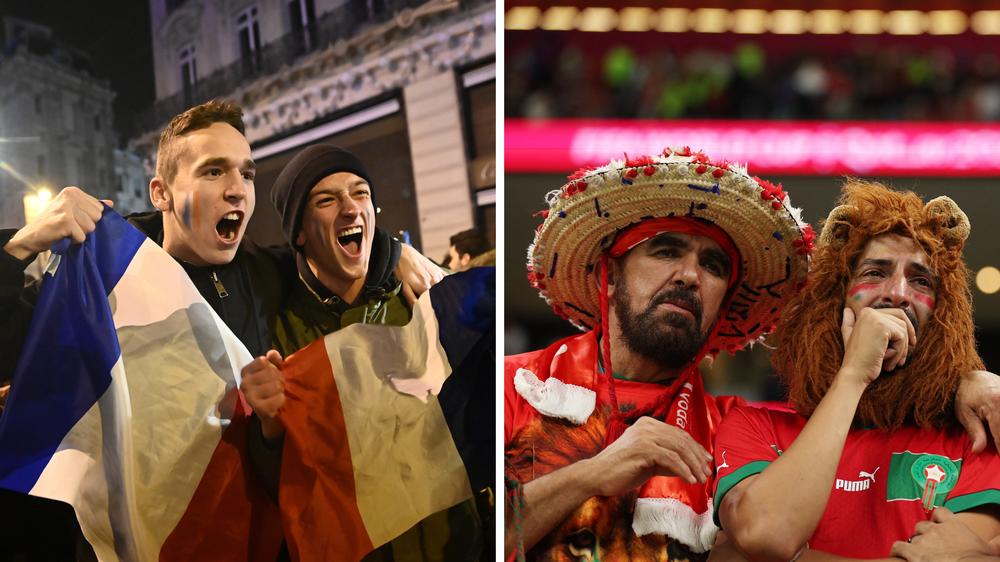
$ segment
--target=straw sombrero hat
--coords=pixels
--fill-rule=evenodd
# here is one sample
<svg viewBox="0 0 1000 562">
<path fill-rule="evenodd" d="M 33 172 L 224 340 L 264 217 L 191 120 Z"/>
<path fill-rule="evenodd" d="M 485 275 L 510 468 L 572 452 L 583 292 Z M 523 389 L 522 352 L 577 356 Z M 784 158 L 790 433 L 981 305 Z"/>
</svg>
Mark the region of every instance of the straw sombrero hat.
<svg viewBox="0 0 1000 562">
<path fill-rule="evenodd" d="M 723 350 L 736 351 L 770 331 L 778 319 L 784 301 L 804 284 L 815 236 L 810 226 L 802 221 L 800 210 L 792 208 L 782 187 L 749 175 L 744 167 L 722 162 L 715 163 L 702 153 L 685 149 L 665 149 L 661 155 L 613 161 L 599 168 L 577 171 L 562 188 L 547 195 L 548 208 L 528 252 L 528 279 L 555 312 L 583 330 L 600 326 L 599 285 L 596 279 L 602 253 L 611 246 L 619 232 L 648 218 L 687 217 L 721 228 L 730 237 L 740 255 L 742 276 L 736 280 L 705 351 L 713 355 Z"/>
</svg>

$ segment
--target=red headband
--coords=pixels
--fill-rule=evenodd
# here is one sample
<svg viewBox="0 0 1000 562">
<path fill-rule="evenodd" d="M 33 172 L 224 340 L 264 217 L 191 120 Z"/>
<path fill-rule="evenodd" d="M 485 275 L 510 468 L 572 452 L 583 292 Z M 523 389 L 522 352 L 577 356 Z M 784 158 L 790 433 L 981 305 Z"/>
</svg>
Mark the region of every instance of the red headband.
<svg viewBox="0 0 1000 562">
<path fill-rule="evenodd" d="M 660 234 L 671 232 L 677 232 L 710 238 L 718 244 L 729 257 L 731 263 L 728 287 L 732 287 L 738 280 L 742 271 L 740 254 L 735 245 L 727 233 L 716 225 L 703 221 L 686 217 L 664 217 L 644 220 L 620 232 L 608 252 L 609 256 L 613 258 L 619 258 L 640 244 Z"/>
</svg>

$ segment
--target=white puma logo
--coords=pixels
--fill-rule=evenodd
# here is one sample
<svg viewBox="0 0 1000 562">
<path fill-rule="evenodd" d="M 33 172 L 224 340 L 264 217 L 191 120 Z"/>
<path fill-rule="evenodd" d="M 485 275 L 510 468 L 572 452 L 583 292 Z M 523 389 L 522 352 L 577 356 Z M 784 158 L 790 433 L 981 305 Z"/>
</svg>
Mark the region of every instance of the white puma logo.
<svg viewBox="0 0 1000 562">
<path fill-rule="evenodd" d="M 872 483 L 874 483 L 875 479 L 875 475 L 880 468 L 881 467 L 876 467 L 876 468 L 873 472 L 869 473 L 864 471 L 859 471 L 859 478 L 870 478 Z"/>
<path fill-rule="evenodd" d="M 723 468 L 729 468 L 728 462 L 726 461 L 725 456 L 725 455 L 727 451 L 723 451 L 722 456 L 723 464 L 717 466 L 716 469 L 717 472 Z"/>
<path fill-rule="evenodd" d="M 874 471 L 870 472 L 863 471 L 859 471 L 859 480 L 852 481 L 840 479 L 836 479 L 834 489 L 849 492 L 858 492 L 867 490 L 871 488 L 875 481 L 875 475 L 881 467 L 876 467 Z"/>
</svg>

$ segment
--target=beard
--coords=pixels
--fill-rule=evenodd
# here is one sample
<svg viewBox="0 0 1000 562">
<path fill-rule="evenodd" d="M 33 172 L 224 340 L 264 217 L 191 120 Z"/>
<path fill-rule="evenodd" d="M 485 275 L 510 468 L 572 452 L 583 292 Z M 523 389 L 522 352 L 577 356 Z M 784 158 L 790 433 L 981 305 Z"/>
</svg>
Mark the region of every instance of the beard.
<svg viewBox="0 0 1000 562">
<path fill-rule="evenodd" d="M 894 430 L 904 425 L 925 426 L 929 424 L 936 426 L 946 419 L 954 422 L 953 399 L 958 386 L 959 378 L 937 371 L 933 365 L 934 346 L 921 345 L 918 338 L 918 345 L 909 349 L 906 365 L 891 371 L 883 371 L 865 390 L 860 399 L 856 413 L 855 423 L 863 427 L 878 427 L 885 430 Z M 908 309 L 902 309 L 912 323 L 919 335 L 919 323 L 912 311 Z M 885 306 L 875 306 L 872 308 L 888 308 Z"/>
<path fill-rule="evenodd" d="M 938 404 L 942 401 L 939 376 L 927 370 L 926 354 L 918 350 L 911 352 L 905 366 L 889 372 L 885 371 L 866 388 L 859 401 L 855 421 L 860 425 L 866 427 L 874 426 L 887 430 L 893 430 L 905 424 L 918 425 L 915 416 L 920 405 Z"/>
<path fill-rule="evenodd" d="M 650 360 L 667 369 L 678 369 L 691 363 L 704 344 L 706 337 L 699 329 L 702 322 L 702 306 L 694 292 L 688 289 L 677 288 L 663 291 L 654 296 L 645 309 L 631 307 L 631 299 L 625 284 L 620 283 L 611 299 L 624 341 L 630 350 Z M 660 309 L 660 305 L 669 302 L 681 303 L 693 313 L 694 319 L 684 314 Z"/>
</svg>

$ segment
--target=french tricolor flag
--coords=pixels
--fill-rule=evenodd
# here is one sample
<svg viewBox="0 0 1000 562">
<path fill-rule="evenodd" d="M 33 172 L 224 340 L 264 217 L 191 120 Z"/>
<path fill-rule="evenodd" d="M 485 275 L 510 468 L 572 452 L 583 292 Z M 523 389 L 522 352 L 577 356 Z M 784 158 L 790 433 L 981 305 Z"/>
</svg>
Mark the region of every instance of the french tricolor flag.
<svg viewBox="0 0 1000 562">
<path fill-rule="evenodd" d="M 398 536 L 425 517 L 471 498 L 473 490 L 492 487 L 494 446 L 494 268 L 479 268 L 447 277 L 416 302 L 411 321 L 404 327 L 356 324 L 329 335 L 292 355 L 285 366 L 287 403 L 281 415 L 287 430 L 283 455 L 279 501 L 292 560 L 358 560 L 368 552 Z"/>
<path fill-rule="evenodd" d="M 248 408 L 238 391 L 239 371 L 252 357 L 196 290 L 181 267 L 168 254 L 114 212 L 107 209 L 96 230 L 83 245 L 73 246 L 50 262 L 0 426 L 0 487 L 72 504 L 85 536 L 101 561 L 194 560 L 251 560 L 254 553 L 273 562 L 280 535 L 276 509 L 250 480 L 244 460 Z"/>
<path fill-rule="evenodd" d="M 493 361 L 495 270 L 488 268 L 449 277 L 420 298 L 406 327 L 354 325 L 318 341 L 285 360 L 287 402 L 282 414 L 287 429 L 280 490 L 281 514 L 250 475 L 246 449 L 248 407 L 238 390 L 241 367 L 252 361 L 249 353 L 208 305 L 173 258 L 112 211 L 107 210 L 94 233 L 50 262 L 0 426 L 0 487 L 71 503 L 86 537 L 101 561 L 198 560 L 273 562 L 283 533 L 294 560 L 353 560 L 402 533 L 422 518 L 470 498 L 473 490 L 492 485 L 493 399 Z"/>
</svg>

